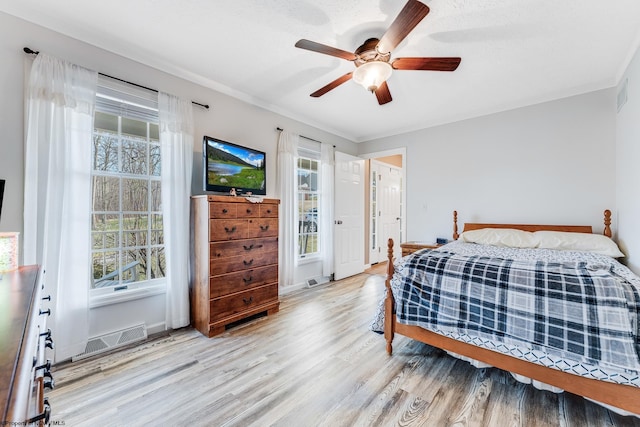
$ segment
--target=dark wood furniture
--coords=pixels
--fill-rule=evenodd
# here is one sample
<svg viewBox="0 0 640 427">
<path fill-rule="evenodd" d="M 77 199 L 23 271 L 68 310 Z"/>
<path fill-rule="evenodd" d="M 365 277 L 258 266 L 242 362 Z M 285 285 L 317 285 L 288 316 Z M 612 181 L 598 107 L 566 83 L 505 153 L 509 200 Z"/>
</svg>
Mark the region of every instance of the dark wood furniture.
<svg viewBox="0 0 640 427">
<path fill-rule="evenodd" d="M 0 273 L 0 315 L 3 319 L 0 323 L 0 424 L 31 425 L 44 425 L 48 423 L 51 409 L 47 400 L 44 396 L 45 389 L 53 388 L 53 379 L 50 372 L 51 362 L 45 360 L 45 347 L 52 348 L 51 330 L 46 329 L 46 320 L 50 313 L 50 309 L 44 306 L 50 301 L 50 297 L 41 297 L 42 287 L 39 280 L 39 266 L 24 266 L 10 272 Z"/>
<path fill-rule="evenodd" d="M 395 333 L 400 334 L 436 347 L 489 364 L 495 367 L 531 378 L 581 396 L 640 415 L 640 388 L 586 378 L 539 365 L 452 339 L 416 326 L 405 325 L 396 321 L 394 297 L 390 287 L 391 278 L 394 274 L 393 255 L 393 241 L 389 238 L 388 249 L 388 264 L 386 284 L 387 290 L 387 297 L 385 301 L 385 321 L 384 332 L 387 344 L 387 353 L 392 354 L 392 343 Z M 592 233 L 592 226 L 567 226 L 516 224 L 492 224 L 466 223 L 463 231 L 485 228 L 512 228 L 528 231 L 546 230 L 575 232 Z M 611 214 L 610 210 L 604 210 L 604 235 L 611 237 Z M 454 239 L 458 239 L 457 214 L 454 210 Z"/>
<path fill-rule="evenodd" d="M 403 257 L 419 250 L 427 248 L 428 249 L 434 249 L 443 245 L 439 244 L 415 241 L 405 242 L 400 244 L 401 249 Z"/>
<path fill-rule="evenodd" d="M 279 310 L 278 289 L 278 215 L 279 199 L 264 199 L 259 203 L 253 203 L 242 197 L 218 196 L 193 196 L 192 201 L 192 252 L 191 314 L 193 326 L 208 337 L 222 333 L 228 324 L 262 312 L 273 314 Z"/>
</svg>

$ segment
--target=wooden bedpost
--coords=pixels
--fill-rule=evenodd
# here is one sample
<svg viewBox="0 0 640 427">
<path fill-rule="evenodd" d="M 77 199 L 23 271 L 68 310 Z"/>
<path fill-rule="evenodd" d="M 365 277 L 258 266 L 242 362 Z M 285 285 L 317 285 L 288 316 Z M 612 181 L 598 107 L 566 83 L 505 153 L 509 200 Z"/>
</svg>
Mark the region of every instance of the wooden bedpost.
<svg viewBox="0 0 640 427">
<path fill-rule="evenodd" d="M 392 355 L 392 343 L 394 336 L 394 300 L 390 282 L 394 273 L 393 254 L 393 248 L 394 244 L 393 239 L 389 238 L 388 241 L 388 253 L 387 276 L 385 281 L 386 291 L 384 322 L 384 335 L 387 343 L 386 347 L 388 355 Z"/>
<path fill-rule="evenodd" d="M 607 210 L 604 211 L 604 225 L 605 225 L 603 234 L 611 239 L 612 235 L 612 234 L 610 226 L 611 222 L 611 211 L 607 209 Z"/>
<path fill-rule="evenodd" d="M 453 239 L 456 240 L 457 240 L 459 236 L 458 232 L 457 217 L 457 212 L 455 209 L 453 212 Z"/>
</svg>

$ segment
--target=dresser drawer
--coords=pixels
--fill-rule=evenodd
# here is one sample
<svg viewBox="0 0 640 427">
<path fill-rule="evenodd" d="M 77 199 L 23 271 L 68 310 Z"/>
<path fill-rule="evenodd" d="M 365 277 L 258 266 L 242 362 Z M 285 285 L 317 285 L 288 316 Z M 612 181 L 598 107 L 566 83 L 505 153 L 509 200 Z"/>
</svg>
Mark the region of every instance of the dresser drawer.
<svg viewBox="0 0 640 427">
<path fill-rule="evenodd" d="M 269 237 L 271 238 L 239 240 L 231 241 L 222 241 L 210 243 L 210 258 L 223 258 L 240 255 L 274 251 L 278 250 L 278 237 Z"/>
<path fill-rule="evenodd" d="M 274 204 L 261 204 L 260 207 L 260 217 L 265 218 L 277 218 L 278 216 L 278 206 L 280 205 Z"/>
<path fill-rule="evenodd" d="M 249 220 L 248 229 L 248 236 L 246 236 L 250 238 L 261 237 L 269 237 L 278 236 L 278 218 L 261 218 L 257 219 Z"/>
<path fill-rule="evenodd" d="M 209 218 L 237 218 L 237 203 L 209 203 Z"/>
<path fill-rule="evenodd" d="M 252 254 L 250 253 L 237 256 L 210 260 L 210 273 L 212 276 L 264 266 L 272 264 L 277 264 L 278 260 L 278 254 L 276 250 L 271 252 L 257 252 Z"/>
<path fill-rule="evenodd" d="M 260 212 L 259 205 L 249 203 L 245 203 L 238 207 L 238 211 L 237 212 L 238 218 L 256 218 L 260 216 Z"/>
<path fill-rule="evenodd" d="M 278 282 L 278 265 L 268 265 L 270 266 L 260 267 L 238 272 L 229 273 L 217 276 L 211 277 L 209 291 L 210 298 L 215 298 L 233 293 L 268 284 Z"/>
<path fill-rule="evenodd" d="M 219 241 L 243 239 L 248 238 L 248 220 L 244 219 L 210 219 L 210 241 Z"/>
<path fill-rule="evenodd" d="M 260 306 L 261 304 L 277 300 L 278 296 L 278 285 L 274 284 L 252 289 L 244 292 L 232 294 L 228 296 L 210 300 L 210 321 L 213 322 L 238 313 Z"/>
</svg>

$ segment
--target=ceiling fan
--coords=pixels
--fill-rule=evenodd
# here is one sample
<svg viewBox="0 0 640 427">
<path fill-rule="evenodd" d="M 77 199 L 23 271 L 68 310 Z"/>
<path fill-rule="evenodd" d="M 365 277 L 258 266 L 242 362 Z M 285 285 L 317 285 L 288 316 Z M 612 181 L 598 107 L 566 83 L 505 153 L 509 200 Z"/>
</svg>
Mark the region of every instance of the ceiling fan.
<svg viewBox="0 0 640 427">
<path fill-rule="evenodd" d="M 416 70 L 455 71 L 462 60 L 458 57 L 415 57 L 397 58 L 391 62 L 391 52 L 413 29 L 430 11 L 429 7 L 417 0 L 409 0 L 381 39 L 369 38 L 352 53 L 347 51 L 304 39 L 300 40 L 294 45 L 299 48 L 317 52 L 351 61 L 357 66 L 355 70 L 340 77 L 314 92 L 310 96 L 319 97 L 347 81 L 352 79 L 376 95 L 379 105 L 393 101 L 386 81 L 390 76 L 393 70 Z"/>
</svg>

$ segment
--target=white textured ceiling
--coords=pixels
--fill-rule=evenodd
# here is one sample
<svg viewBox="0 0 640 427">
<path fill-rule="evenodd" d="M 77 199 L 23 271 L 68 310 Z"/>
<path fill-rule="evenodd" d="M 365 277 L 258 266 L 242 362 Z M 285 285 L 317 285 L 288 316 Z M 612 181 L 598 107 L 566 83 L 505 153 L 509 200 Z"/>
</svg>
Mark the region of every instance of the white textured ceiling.
<svg viewBox="0 0 640 427">
<path fill-rule="evenodd" d="M 319 98 L 311 98 L 309 94 L 353 69 L 353 64 L 341 59 L 295 48 L 295 41 L 304 38 L 352 52 L 367 38 L 381 36 L 405 5 L 405 0 L 108 0 L 0 0 L 0 10 L 59 32 L 358 142 L 373 139 L 614 86 L 638 45 L 640 34 L 640 0 L 424 0 L 432 11 L 392 53 L 392 57 L 407 56 L 461 56 L 462 63 L 456 72 L 395 71 L 387 82 L 394 100 L 380 107 L 374 96 L 350 81 Z"/>
</svg>

